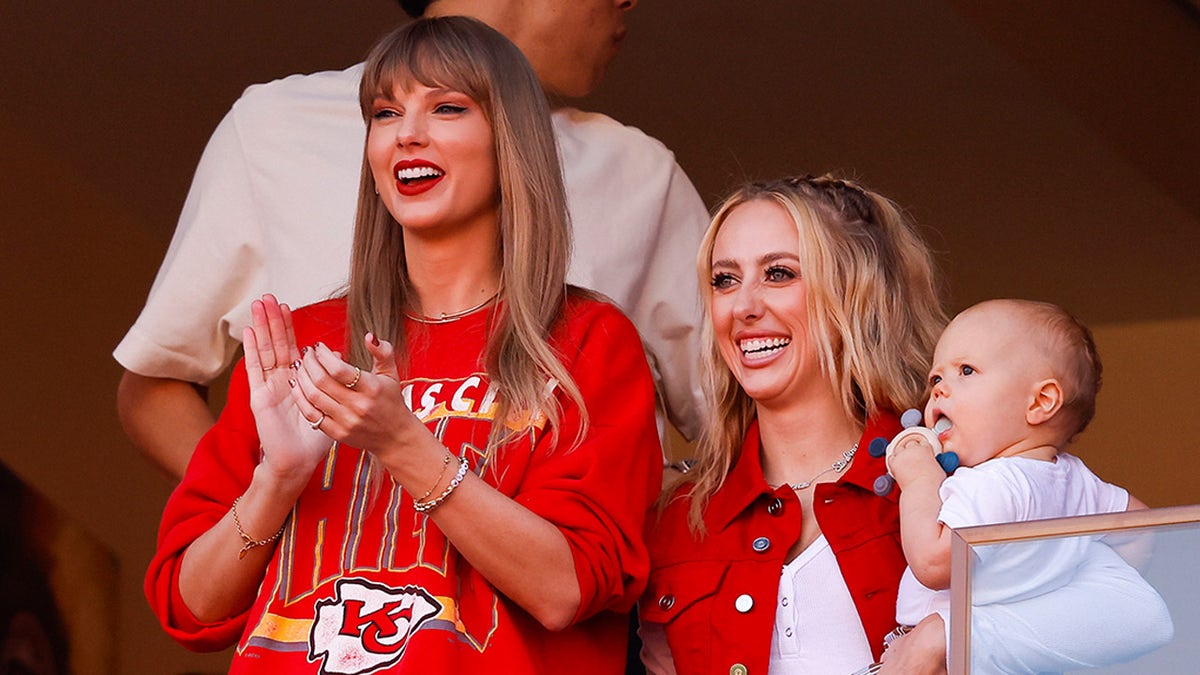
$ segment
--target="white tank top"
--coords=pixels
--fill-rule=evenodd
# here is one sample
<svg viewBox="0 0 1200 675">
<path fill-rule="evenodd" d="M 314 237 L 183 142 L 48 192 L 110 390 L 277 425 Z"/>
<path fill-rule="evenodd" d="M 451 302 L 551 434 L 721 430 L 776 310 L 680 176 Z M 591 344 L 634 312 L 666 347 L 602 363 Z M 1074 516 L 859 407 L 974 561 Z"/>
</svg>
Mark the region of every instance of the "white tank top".
<svg viewBox="0 0 1200 675">
<path fill-rule="evenodd" d="M 778 593 L 769 671 L 770 675 L 846 675 L 872 663 L 873 659 L 866 635 L 835 557 L 823 534 L 783 568 Z"/>
</svg>

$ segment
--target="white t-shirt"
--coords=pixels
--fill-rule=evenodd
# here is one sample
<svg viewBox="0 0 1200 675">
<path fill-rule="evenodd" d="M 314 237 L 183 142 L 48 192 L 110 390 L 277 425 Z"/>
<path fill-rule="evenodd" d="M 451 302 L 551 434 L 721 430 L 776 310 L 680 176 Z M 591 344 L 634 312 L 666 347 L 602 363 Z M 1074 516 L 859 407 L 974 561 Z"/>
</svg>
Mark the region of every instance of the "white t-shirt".
<svg viewBox="0 0 1200 675">
<path fill-rule="evenodd" d="M 944 481 L 939 491 L 943 502 L 938 520 L 952 528 L 1124 511 L 1130 497 L 1125 489 L 1102 481 L 1075 456 L 1060 452 L 1054 462 L 1014 456 L 992 459 L 973 467 L 962 467 Z M 973 574 L 972 605 L 986 605 L 1018 602 L 1058 589 L 1070 582 L 1094 541 L 1094 537 L 1059 537 L 1042 540 L 980 547 Z M 942 615 L 949 635 L 950 590 L 935 591 L 922 585 L 908 568 L 902 577 L 897 600 L 897 623 L 912 626 L 933 612 Z"/>
<path fill-rule="evenodd" d="M 357 103 L 361 64 L 345 70 L 296 75 L 248 88 L 215 130 L 201 158 L 171 244 L 141 314 L 113 353 L 125 369 L 144 375 L 208 383 L 230 365 L 250 316 L 249 303 L 267 291 L 296 307 L 334 296 L 346 284 L 365 129 Z M 599 114 L 559 108 L 551 116 L 562 162 L 575 243 L 567 281 L 608 295 L 629 315 L 641 333 L 672 422 L 690 439 L 696 435 L 703 405 L 698 373 L 700 309 L 695 260 L 708 217 L 702 200 L 667 148 L 646 134 Z"/>
</svg>

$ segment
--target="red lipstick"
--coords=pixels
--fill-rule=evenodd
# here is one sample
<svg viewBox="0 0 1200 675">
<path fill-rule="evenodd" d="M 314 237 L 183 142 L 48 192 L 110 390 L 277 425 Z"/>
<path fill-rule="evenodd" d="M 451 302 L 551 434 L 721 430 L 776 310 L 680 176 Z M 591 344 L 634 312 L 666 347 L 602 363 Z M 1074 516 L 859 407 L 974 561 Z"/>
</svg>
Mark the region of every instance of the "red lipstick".
<svg viewBox="0 0 1200 675">
<path fill-rule="evenodd" d="M 430 190 L 440 182 L 445 175 L 445 171 L 433 163 L 419 159 L 403 160 L 396 163 L 393 168 L 393 173 L 397 190 L 402 196 L 415 196 Z"/>
</svg>

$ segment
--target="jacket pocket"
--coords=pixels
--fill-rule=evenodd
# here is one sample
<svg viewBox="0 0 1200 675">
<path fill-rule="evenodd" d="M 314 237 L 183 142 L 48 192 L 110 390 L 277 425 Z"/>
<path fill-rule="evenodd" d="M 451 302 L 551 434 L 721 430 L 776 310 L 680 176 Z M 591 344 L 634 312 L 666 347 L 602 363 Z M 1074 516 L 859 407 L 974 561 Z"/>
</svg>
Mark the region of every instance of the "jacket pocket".
<svg viewBox="0 0 1200 675">
<path fill-rule="evenodd" d="M 662 625 L 678 673 L 704 672 L 712 658 L 712 632 L 714 601 L 731 565 L 731 561 L 700 561 L 679 563 L 652 571 L 645 593 L 640 601 L 639 610 L 642 622 Z"/>
</svg>

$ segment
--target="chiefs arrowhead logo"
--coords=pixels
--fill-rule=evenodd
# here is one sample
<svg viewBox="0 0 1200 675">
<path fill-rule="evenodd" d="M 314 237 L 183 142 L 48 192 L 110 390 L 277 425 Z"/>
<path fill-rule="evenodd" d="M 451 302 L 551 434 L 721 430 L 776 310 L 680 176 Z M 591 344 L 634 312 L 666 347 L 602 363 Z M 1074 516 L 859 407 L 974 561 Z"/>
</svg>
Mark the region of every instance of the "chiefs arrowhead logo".
<svg viewBox="0 0 1200 675">
<path fill-rule="evenodd" d="M 412 585 L 394 588 L 358 579 L 341 579 L 336 586 L 336 597 L 316 602 L 316 615 L 309 637 L 309 661 L 322 661 L 320 674 L 364 675 L 397 663 L 403 655 L 409 639 L 426 623 L 442 611 L 443 605 L 423 588 Z"/>
</svg>

